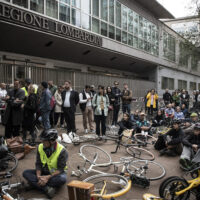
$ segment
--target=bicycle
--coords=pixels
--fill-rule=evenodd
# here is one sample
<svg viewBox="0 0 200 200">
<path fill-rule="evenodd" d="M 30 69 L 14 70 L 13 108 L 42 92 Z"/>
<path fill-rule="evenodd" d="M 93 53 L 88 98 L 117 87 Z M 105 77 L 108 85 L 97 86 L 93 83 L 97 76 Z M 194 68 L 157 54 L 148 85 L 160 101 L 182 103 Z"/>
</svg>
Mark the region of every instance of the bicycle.
<svg viewBox="0 0 200 200">
<path fill-rule="evenodd" d="M 190 197 L 191 191 L 195 195 L 197 200 L 199 200 L 200 198 L 199 187 L 200 189 L 200 166 L 188 172 L 191 174 L 191 175 L 193 179 L 191 180 L 186 180 L 185 178 L 176 176 L 169 177 L 162 182 L 159 188 L 159 194 L 161 198 L 165 199 L 169 199 L 185 200 L 190 199 Z"/>
<path fill-rule="evenodd" d="M 146 148 L 147 144 L 149 144 L 154 145 L 157 140 L 158 139 L 148 134 L 148 132 L 141 131 L 143 132 L 134 134 L 134 137 L 137 142 L 143 146 L 145 146 Z"/>
</svg>

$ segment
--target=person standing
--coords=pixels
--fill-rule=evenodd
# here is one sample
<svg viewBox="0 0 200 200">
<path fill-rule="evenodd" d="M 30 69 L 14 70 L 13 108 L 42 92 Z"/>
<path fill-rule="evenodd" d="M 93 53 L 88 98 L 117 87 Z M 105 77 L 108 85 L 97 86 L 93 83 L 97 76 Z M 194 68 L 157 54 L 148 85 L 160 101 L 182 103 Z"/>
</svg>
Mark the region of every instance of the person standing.
<svg viewBox="0 0 200 200">
<path fill-rule="evenodd" d="M 131 110 L 131 106 L 132 96 L 132 92 L 133 91 L 129 90 L 128 85 L 127 83 L 124 83 L 124 89 L 122 93 L 122 109 L 123 113 L 128 113 L 130 116 Z"/>
<path fill-rule="evenodd" d="M 24 89 L 26 100 L 28 96 L 29 85 L 30 86 L 32 82 L 31 79 L 27 78 L 26 80 L 25 78 L 24 87 L 21 88 L 23 91 Z"/>
<path fill-rule="evenodd" d="M 164 95 L 163 93 L 163 98 L 165 105 L 167 105 L 171 103 L 172 103 L 172 95 L 170 94 L 168 89 L 166 89 Z"/>
<path fill-rule="evenodd" d="M 62 98 L 63 102 L 62 109 L 63 107 L 64 116 L 67 126 L 67 133 L 73 132 L 74 133 L 76 132 L 75 119 L 75 117 L 76 107 L 79 102 L 79 96 L 78 92 L 74 91 L 71 87 L 71 81 L 66 81 L 65 84 L 65 89 L 62 93 Z"/>
<path fill-rule="evenodd" d="M 59 86 L 57 91 L 56 91 L 54 95 L 55 99 L 55 104 L 56 102 L 55 106 L 54 119 L 54 125 L 57 126 L 59 118 L 60 120 L 60 127 L 63 127 L 64 123 L 64 114 L 62 110 L 62 106 L 63 102 L 62 99 L 62 95 L 61 95 L 63 91 L 64 87 L 63 89 L 63 86 Z"/>
<path fill-rule="evenodd" d="M 22 107 L 23 101 L 25 97 L 25 93 L 21 88 L 20 90 L 20 85 L 19 80 L 15 79 L 14 82 L 14 88 L 8 91 L 8 93 L 5 99 L 6 99 L 7 105 L 4 116 L 3 121 L 4 126 L 5 124 L 5 137 L 8 138 L 19 136 L 20 126 L 22 122 L 23 118 L 23 111 Z"/>
<path fill-rule="evenodd" d="M 187 109 L 188 109 L 189 105 L 189 102 L 190 96 L 187 91 L 183 90 L 182 91 L 182 92 L 180 96 L 181 102 L 181 104 L 185 104 Z"/>
<path fill-rule="evenodd" d="M 51 98 L 52 96 L 50 91 L 49 91 L 47 82 L 43 81 L 44 82 L 41 82 L 42 89 L 42 93 L 40 101 L 40 105 L 39 108 L 41 113 L 43 125 L 45 130 L 47 130 L 51 128 L 50 123 L 49 118 L 51 110 L 51 104 L 50 106 Z"/>
<path fill-rule="evenodd" d="M 114 83 L 114 87 L 112 87 L 112 93 L 115 99 L 113 106 L 113 120 L 112 125 L 114 128 L 117 124 L 118 120 L 118 116 L 120 108 L 120 100 L 122 96 L 122 94 L 119 88 L 118 89 L 119 83 L 120 82 L 115 81 Z"/>
<path fill-rule="evenodd" d="M 156 94 L 154 89 L 150 90 L 152 91 L 147 95 L 147 102 L 148 114 L 153 115 L 153 112 L 156 108 L 156 102 L 158 99 L 158 95 Z"/>
<path fill-rule="evenodd" d="M 88 85 L 86 85 L 84 90 L 79 94 L 79 100 L 80 100 L 79 102 L 80 108 L 82 112 L 83 118 L 83 125 L 85 132 L 86 135 L 88 132 L 87 123 L 89 123 L 90 131 L 90 132 L 94 133 L 94 129 L 92 120 L 93 112 L 91 98 L 90 86 Z"/>
<path fill-rule="evenodd" d="M 100 124 L 101 126 L 101 132 L 102 136 L 104 136 L 106 131 L 106 118 L 108 114 L 109 100 L 108 96 L 104 93 L 104 86 L 99 85 L 98 88 L 99 93 L 96 93 L 92 101 L 92 104 L 94 108 L 95 114 L 96 129 L 96 133 L 100 140 Z"/>
</svg>

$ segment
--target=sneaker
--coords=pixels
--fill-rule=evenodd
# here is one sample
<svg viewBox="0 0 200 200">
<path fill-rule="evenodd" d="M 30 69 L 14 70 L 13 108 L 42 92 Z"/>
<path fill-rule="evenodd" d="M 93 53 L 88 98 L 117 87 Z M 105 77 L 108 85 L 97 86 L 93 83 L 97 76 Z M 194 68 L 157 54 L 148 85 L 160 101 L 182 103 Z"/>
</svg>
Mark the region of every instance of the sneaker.
<svg viewBox="0 0 200 200">
<path fill-rule="evenodd" d="M 185 169 L 189 169 L 189 165 L 188 164 L 187 159 L 182 159 L 182 157 L 179 161 L 180 165 L 181 168 Z"/>
<path fill-rule="evenodd" d="M 159 151 L 160 155 L 161 156 L 162 156 L 166 153 L 167 149 L 166 148 Z"/>
<path fill-rule="evenodd" d="M 85 129 L 85 134 L 88 134 L 88 129 Z"/>
<path fill-rule="evenodd" d="M 45 186 L 44 190 L 46 195 L 49 197 L 47 198 L 53 198 L 55 195 L 55 188 L 49 186 Z"/>
<path fill-rule="evenodd" d="M 174 157 L 178 155 L 172 150 L 167 150 L 165 153 L 169 156 Z"/>
<path fill-rule="evenodd" d="M 94 130 L 90 130 L 91 133 L 94 134 L 97 132 Z"/>
</svg>

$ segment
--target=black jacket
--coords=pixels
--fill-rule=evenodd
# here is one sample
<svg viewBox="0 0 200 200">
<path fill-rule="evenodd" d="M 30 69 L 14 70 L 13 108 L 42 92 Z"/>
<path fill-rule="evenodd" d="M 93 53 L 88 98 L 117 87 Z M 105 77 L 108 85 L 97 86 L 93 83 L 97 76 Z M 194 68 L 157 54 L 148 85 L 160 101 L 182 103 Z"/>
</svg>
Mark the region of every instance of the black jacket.
<svg viewBox="0 0 200 200">
<path fill-rule="evenodd" d="M 110 99 L 115 99 L 115 97 L 112 92 L 107 92 L 108 97 L 109 99 L 110 105 L 113 105 L 114 103 L 115 102 Z"/>
<path fill-rule="evenodd" d="M 79 95 L 77 91 L 72 90 L 71 92 L 70 90 L 70 107 L 74 113 L 76 111 L 76 107 L 79 102 Z M 63 103 L 62 108 L 64 108 L 64 104 L 66 95 L 66 90 L 62 92 L 62 95 L 61 93 Z"/>
<path fill-rule="evenodd" d="M 169 145 L 177 145 L 181 143 L 184 135 L 182 129 L 180 128 L 177 130 L 176 130 L 172 128 L 170 131 L 165 134 L 165 139 L 167 136 L 167 135 L 171 136 L 171 140 L 172 139 L 168 144 Z"/>
<path fill-rule="evenodd" d="M 183 144 L 184 145 L 188 147 L 192 147 L 193 143 L 194 144 L 198 145 L 198 148 L 200 148 L 200 135 L 188 134 L 190 135 L 188 135 L 184 138 L 182 142 Z"/>
<path fill-rule="evenodd" d="M 122 96 L 122 94 L 119 88 L 115 87 L 112 87 L 112 93 L 115 99 L 114 104 L 115 105 L 117 106 L 120 105 L 120 100 Z"/>
<path fill-rule="evenodd" d="M 163 96 L 163 100 L 166 101 L 172 102 L 172 97 L 170 93 L 164 93 Z"/>
<path fill-rule="evenodd" d="M 120 120 L 122 121 L 118 122 L 118 124 L 120 128 L 120 130 L 123 130 L 121 131 L 128 129 L 135 129 L 136 126 L 135 123 L 134 123 L 130 120 L 126 121 L 124 120 Z"/>
</svg>

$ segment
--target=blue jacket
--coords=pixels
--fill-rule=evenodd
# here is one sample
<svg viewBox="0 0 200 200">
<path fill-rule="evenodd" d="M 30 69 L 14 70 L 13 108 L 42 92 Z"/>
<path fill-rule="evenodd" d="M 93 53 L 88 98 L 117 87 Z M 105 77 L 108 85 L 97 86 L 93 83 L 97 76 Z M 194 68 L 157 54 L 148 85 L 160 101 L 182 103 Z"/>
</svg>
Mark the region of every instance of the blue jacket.
<svg viewBox="0 0 200 200">
<path fill-rule="evenodd" d="M 40 108 L 41 112 L 46 112 L 51 110 L 51 108 L 50 104 L 52 95 L 51 94 L 50 90 L 48 88 L 46 89 L 42 92 L 42 93 L 40 101 Z"/>
</svg>

